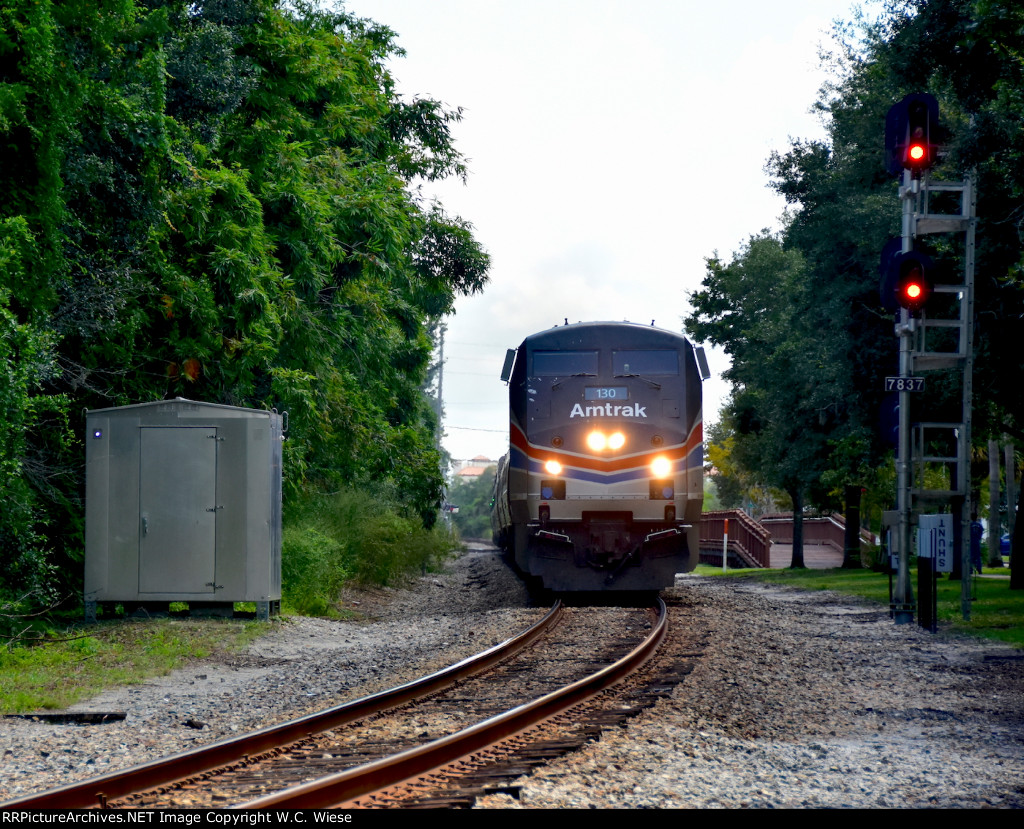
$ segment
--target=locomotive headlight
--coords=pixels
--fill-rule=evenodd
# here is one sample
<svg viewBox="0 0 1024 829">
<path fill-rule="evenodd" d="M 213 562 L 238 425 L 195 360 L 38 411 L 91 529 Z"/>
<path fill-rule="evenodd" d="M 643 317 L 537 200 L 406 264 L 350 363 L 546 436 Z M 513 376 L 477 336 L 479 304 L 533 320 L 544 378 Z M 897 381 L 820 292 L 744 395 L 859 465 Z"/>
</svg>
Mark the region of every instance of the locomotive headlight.
<svg viewBox="0 0 1024 829">
<path fill-rule="evenodd" d="M 557 460 L 548 460 L 544 466 L 545 470 L 548 474 L 556 476 L 560 474 L 562 470 L 562 466 Z"/>
<path fill-rule="evenodd" d="M 595 430 L 587 435 L 586 442 L 588 448 L 594 452 L 600 452 L 606 449 L 617 450 L 622 448 L 626 441 L 625 435 L 621 432 L 615 432 L 609 436 L 599 430 Z"/>
<path fill-rule="evenodd" d="M 658 478 L 665 478 L 671 475 L 672 469 L 672 463 L 666 456 L 657 456 L 652 462 L 650 467 L 653 475 Z"/>
</svg>

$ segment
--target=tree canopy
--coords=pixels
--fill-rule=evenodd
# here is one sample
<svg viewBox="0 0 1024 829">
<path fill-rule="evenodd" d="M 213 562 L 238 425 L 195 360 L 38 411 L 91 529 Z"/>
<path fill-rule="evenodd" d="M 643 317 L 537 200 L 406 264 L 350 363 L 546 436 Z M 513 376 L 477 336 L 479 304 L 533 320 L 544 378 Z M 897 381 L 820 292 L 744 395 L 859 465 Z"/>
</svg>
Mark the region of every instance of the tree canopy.
<svg viewBox="0 0 1024 829">
<path fill-rule="evenodd" d="M 492 465 L 487 467 L 480 475 L 469 478 L 455 477 L 447 493 L 447 501 L 459 511 L 452 513 L 452 520 L 463 538 L 480 538 L 489 539 L 491 535 L 491 513 L 494 484 L 497 467 Z"/>
<path fill-rule="evenodd" d="M 285 463 L 289 490 L 371 481 L 391 488 L 429 525 L 443 488 L 434 440 L 435 416 L 422 390 L 432 349 L 430 323 L 453 309 L 456 296 L 482 290 L 490 263 L 466 221 L 419 197 L 415 183 L 467 174 L 449 131 L 462 114 L 432 99 L 400 97 L 385 64 L 399 49 L 389 28 L 306 2 L 271 0 L 60 0 L 12 0 L 0 9 L 0 182 L 6 197 L 0 208 L 0 396 L 7 427 L 0 442 L 2 580 L 8 591 L 48 583 L 54 571 L 82 559 L 82 410 L 175 397 L 290 411 Z"/>
<path fill-rule="evenodd" d="M 815 104 L 827 128 L 826 141 L 797 140 L 767 160 L 771 184 L 789 203 L 782 232 L 755 236 L 727 263 L 712 257 L 702 287 L 690 297 L 694 309 L 685 326 L 695 338 L 721 344 L 732 357 L 733 396 L 724 414 L 736 458 L 765 483 L 794 492 L 801 488 L 813 504 L 831 506 L 844 481 L 889 486 L 875 474 L 888 449 L 880 428 L 884 376 L 895 373 L 898 348 L 891 314 L 883 309 L 879 295 L 879 256 L 886 239 L 899 235 L 898 183 L 886 172 L 884 154 L 885 113 L 910 92 L 928 92 L 938 97 L 947 151 L 933 175 L 949 182 L 976 170 L 978 202 L 974 437 L 978 443 L 1005 432 L 1021 438 L 1024 406 L 1024 363 L 1015 357 L 1024 309 L 1019 219 L 1024 209 L 1024 69 L 1024 10 L 992 0 L 891 0 L 877 20 L 861 18 L 836 27 L 831 60 L 832 77 Z M 949 270 L 960 268 L 960 242 L 950 237 L 929 237 L 921 242 Z M 959 391 L 937 376 L 925 405 L 939 419 Z"/>
</svg>

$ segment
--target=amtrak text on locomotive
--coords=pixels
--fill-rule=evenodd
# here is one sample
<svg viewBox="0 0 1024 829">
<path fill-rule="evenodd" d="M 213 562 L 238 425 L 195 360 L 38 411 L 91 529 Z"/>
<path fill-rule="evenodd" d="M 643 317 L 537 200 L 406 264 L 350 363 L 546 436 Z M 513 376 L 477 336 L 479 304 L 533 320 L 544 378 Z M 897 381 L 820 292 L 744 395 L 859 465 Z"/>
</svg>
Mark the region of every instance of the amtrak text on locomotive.
<svg viewBox="0 0 1024 829">
<path fill-rule="evenodd" d="M 585 407 L 578 403 L 573 406 L 569 418 L 582 417 L 636 417 L 647 418 L 646 406 L 634 405 L 619 405 L 607 404 Z"/>
</svg>

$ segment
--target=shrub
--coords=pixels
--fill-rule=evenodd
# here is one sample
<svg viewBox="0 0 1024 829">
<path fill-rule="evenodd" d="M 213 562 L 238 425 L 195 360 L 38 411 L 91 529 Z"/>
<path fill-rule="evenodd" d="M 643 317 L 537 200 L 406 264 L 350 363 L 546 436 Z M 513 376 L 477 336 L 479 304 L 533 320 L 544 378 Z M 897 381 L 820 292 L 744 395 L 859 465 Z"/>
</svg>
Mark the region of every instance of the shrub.
<svg viewBox="0 0 1024 829">
<path fill-rule="evenodd" d="M 299 613 L 314 615 L 329 614 L 335 606 L 342 587 L 348 582 L 378 586 L 390 585 L 409 575 L 434 569 L 457 548 L 457 540 L 449 529 L 441 525 L 425 530 L 419 516 L 410 516 L 385 495 L 348 488 L 337 493 L 310 495 L 289 506 L 285 519 L 282 541 L 282 590 L 288 606 Z"/>
</svg>

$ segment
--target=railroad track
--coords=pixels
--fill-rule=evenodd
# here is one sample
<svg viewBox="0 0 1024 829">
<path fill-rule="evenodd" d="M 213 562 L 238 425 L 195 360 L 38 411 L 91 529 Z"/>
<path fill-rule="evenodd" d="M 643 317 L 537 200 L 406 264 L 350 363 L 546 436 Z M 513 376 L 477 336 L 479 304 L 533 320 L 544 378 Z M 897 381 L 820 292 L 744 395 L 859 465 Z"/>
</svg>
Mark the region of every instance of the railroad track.
<svg viewBox="0 0 1024 829">
<path fill-rule="evenodd" d="M 606 690 L 648 662 L 666 633 L 666 609 L 662 604 L 658 613 L 622 608 L 564 609 L 557 604 L 541 622 L 509 641 L 430 677 L 295 721 L 162 760 L 3 804 L 6 809 L 113 807 L 142 808 L 314 808 L 334 806 L 467 805 L 481 792 L 503 790 L 504 782 L 585 742 L 610 722 L 620 721 L 671 688 L 672 681 L 647 679 L 647 702 L 621 703 Z"/>
</svg>

